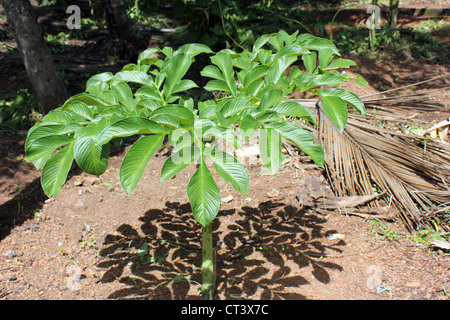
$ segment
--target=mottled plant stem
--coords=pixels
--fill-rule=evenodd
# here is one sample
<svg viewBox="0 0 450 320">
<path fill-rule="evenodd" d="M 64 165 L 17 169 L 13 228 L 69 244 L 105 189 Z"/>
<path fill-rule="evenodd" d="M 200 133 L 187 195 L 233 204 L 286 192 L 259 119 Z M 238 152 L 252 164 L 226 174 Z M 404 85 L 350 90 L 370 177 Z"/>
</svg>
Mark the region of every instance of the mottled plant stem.
<svg viewBox="0 0 450 320">
<path fill-rule="evenodd" d="M 212 231 L 212 227 L 211 223 L 202 227 L 202 264 L 201 268 L 202 276 L 202 295 L 203 299 L 208 300 L 212 300 L 214 295 L 214 257 L 213 248 Z"/>
</svg>

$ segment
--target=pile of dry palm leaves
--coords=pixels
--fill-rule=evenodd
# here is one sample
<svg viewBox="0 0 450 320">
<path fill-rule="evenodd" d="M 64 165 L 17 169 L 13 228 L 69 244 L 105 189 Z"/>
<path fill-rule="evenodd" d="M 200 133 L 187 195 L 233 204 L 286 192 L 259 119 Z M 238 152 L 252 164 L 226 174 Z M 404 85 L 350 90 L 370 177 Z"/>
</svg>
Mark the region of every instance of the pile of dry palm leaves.
<svg viewBox="0 0 450 320">
<path fill-rule="evenodd" d="M 401 219 L 409 231 L 430 226 L 434 220 L 448 231 L 450 220 L 450 145 L 446 139 L 433 138 L 426 134 L 431 132 L 424 130 L 418 134 L 404 129 L 422 125 L 411 118 L 388 109 L 386 105 L 398 108 L 414 108 L 415 112 L 420 109 L 432 111 L 445 107 L 434 103 L 424 95 L 399 95 L 394 97 L 375 99 L 363 99 L 368 111 L 365 117 L 350 111 L 347 125 L 341 133 L 319 108 L 314 108 L 318 119 L 317 136 L 325 151 L 325 166 L 327 177 L 336 197 L 332 199 L 317 199 L 316 208 L 320 210 L 339 210 L 348 213 L 381 219 Z M 444 120 L 442 126 L 434 128 L 448 130 Z"/>
</svg>

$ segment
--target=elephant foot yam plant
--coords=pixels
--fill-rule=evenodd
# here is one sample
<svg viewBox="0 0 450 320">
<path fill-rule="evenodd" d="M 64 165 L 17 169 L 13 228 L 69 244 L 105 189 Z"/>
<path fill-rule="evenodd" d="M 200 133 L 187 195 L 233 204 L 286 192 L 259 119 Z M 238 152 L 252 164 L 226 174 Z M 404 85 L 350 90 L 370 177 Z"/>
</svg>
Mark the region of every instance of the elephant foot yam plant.
<svg viewBox="0 0 450 320">
<path fill-rule="evenodd" d="M 335 70 L 355 65 L 353 61 L 341 58 L 333 42 L 307 34 L 288 34 L 281 30 L 279 33 L 260 36 L 254 43 L 251 51 L 238 52 L 228 49 L 215 53 L 208 46 L 201 44 L 187 44 L 174 51 L 171 47 L 147 49 L 139 55 L 136 64 L 129 64 L 115 74 L 107 72 L 92 76 L 87 82 L 85 91 L 70 98 L 60 107 L 49 112 L 29 130 L 25 146 L 26 160 L 41 170 L 41 185 L 47 197 L 58 196 L 74 161 L 83 172 L 98 176 L 107 170 L 111 140 L 136 135 L 140 137 L 126 153 L 120 167 L 120 184 L 129 195 L 136 187 L 150 159 L 166 139 L 173 146 L 172 153 L 161 168 L 160 183 L 193 164 L 197 167 L 187 186 L 187 193 L 194 217 L 202 227 L 202 294 L 205 299 L 212 299 L 214 291 L 214 265 L 211 223 L 218 213 L 221 200 L 220 191 L 212 175 L 213 170 L 240 193 L 248 194 L 249 180 L 245 167 L 230 153 L 215 147 L 219 142 L 232 148 L 240 148 L 242 139 L 245 141 L 258 134 L 261 160 L 273 176 L 282 164 L 281 141 L 287 139 L 296 145 L 320 166 L 324 163 L 323 147 L 314 143 L 314 135 L 288 120 L 295 117 L 316 124 L 315 118 L 310 110 L 297 102 L 286 100 L 286 96 L 294 91 L 311 92 L 320 98 L 320 106 L 335 125 L 341 130 L 346 126 L 349 105 L 364 115 L 364 105 L 354 93 L 336 86 L 349 80 L 363 83 L 362 78 L 350 79 L 346 73 Z M 198 87 L 194 81 L 183 78 L 199 54 L 209 55 L 211 63 L 202 69 L 201 75 L 209 80 L 203 90 L 221 92 L 219 99 L 194 102 L 188 95 L 190 89 Z M 212 166 L 206 164 L 208 158 Z"/>
</svg>

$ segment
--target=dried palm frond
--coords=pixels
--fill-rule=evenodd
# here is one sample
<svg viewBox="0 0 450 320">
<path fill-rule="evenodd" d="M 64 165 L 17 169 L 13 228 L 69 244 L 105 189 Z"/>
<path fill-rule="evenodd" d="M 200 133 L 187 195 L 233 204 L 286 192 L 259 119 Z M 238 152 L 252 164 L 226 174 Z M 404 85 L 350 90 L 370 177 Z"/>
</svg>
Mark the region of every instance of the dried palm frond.
<svg viewBox="0 0 450 320">
<path fill-rule="evenodd" d="M 367 204 L 368 208 L 392 208 L 392 213 L 399 213 L 399 217 L 410 231 L 422 226 L 428 226 L 432 220 L 445 222 L 449 219 L 448 214 L 450 195 L 450 144 L 436 139 L 427 139 L 421 136 L 395 130 L 398 123 L 404 116 L 398 114 L 393 117 L 380 116 L 380 113 L 369 114 L 365 117 L 350 112 L 347 125 L 341 133 L 320 108 L 314 108 L 318 120 L 317 137 L 325 151 L 325 167 L 328 179 L 336 196 L 342 197 L 368 195 L 387 194 Z M 419 99 L 419 104 L 424 107 L 428 105 L 422 95 L 364 100 L 365 105 L 383 104 L 387 101 L 400 103 L 396 105 L 417 105 L 415 99 Z M 313 106 L 313 101 L 303 100 L 303 104 Z M 430 104 L 434 109 L 439 106 Z"/>
<path fill-rule="evenodd" d="M 438 205 L 448 202 L 450 196 L 450 145 L 439 140 L 423 139 L 413 135 L 382 128 L 371 123 L 377 120 L 370 116 L 365 118 L 354 115 L 350 116 L 346 127 L 341 133 L 320 110 L 318 136 L 325 151 L 326 170 L 334 191 L 339 196 L 370 195 L 385 191 L 388 196 L 384 200 L 397 208 L 408 229 L 412 230 L 421 224 L 426 224 L 426 220 L 431 218 Z M 379 201 L 374 201 L 375 205 L 380 206 Z"/>
</svg>

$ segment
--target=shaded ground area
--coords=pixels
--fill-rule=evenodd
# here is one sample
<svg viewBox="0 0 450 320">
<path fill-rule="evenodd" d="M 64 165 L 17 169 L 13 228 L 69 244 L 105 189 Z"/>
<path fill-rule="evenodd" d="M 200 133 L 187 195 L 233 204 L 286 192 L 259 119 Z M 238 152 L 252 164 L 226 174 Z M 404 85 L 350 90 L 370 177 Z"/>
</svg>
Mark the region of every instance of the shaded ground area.
<svg viewBox="0 0 450 320">
<path fill-rule="evenodd" d="M 75 172 L 56 199 L 48 200 L 37 214 L 25 206 L 17 204 L 30 192 L 28 187 L 17 193 L 18 197 L 5 202 L 0 206 L 2 231 L 0 246 L 0 291 L 4 299 L 200 299 L 200 228 L 192 216 L 184 187 L 193 171 L 193 167 L 160 185 L 158 181 L 160 168 L 165 158 L 164 148 L 150 163 L 140 184 L 132 195 L 127 196 L 118 183 L 118 168 L 122 155 L 112 158 L 108 171 L 99 179 Z M 220 213 L 213 226 L 217 260 L 216 299 L 443 299 L 448 291 L 449 256 L 441 252 L 430 254 L 426 248 L 419 248 L 406 237 L 403 227 L 395 223 L 387 223 L 388 228 L 402 236 L 391 241 L 380 239 L 386 232 L 370 221 L 365 221 L 358 217 L 336 214 L 325 216 L 298 204 L 298 192 L 305 189 L 310 197 L 331 193 L 321 171 L 306 159 L 299 157 L 286 162 L 280 173 L 273 177 L 267 176 L 258 163 L 248 166 L 251 182 L 249 196 L 238 194 L 222 181 L 218 181 L 224 201 Z M 37 173 L 25 167 L 23 183 L 28 179 L 35 188 L 34 193 L 39 194 Z M 31 203 L 37 206 L 45 200 L 42 196 Z"/>
<path fill-rule="evenodd" d="M 143 180 L 129 197 L 119 186 L 118 170 L 126 148 L 115 150 L 107 172 L 98 179 L 82 174 L 75 167 L 57 199 L 47 199 L 40 186 L 40 173 L 23 161 L 23 135 L 2 138 L 0 153 L 0 299 L 200 299 L 200 226 L 192 217 L 185 189 L 194 167 L 161 184 L 158 183 L 160 169 L 168 153 L 167 148 L 162 148 L 146 169 Z M 298 199 L 310 198 L 331 193 L 322 172 L 305 157 L 286 155 L 286 159 L 280 172 L 273 177 L 267 176 L 259 161 L 247 164 L 251 182 L 249 195 L 241 195 L 218 179 L 223 201 L 220 213 L 214 224 L 217 272 L 215 299 L 380 299 L 449 299 L 450 258 L 448 252 L 431 252 L 414 244 L 402 224 L 394 222 L 377 222 L 339 213 L 323 215 L 300 203 Z M 356 93 L 363 96 L 448 74 L 448 66 L 430 61 L 407 60 L 401 63 L 386 60 L 375 62 L 369 58 L 346 53 L 345 57 L 356 59 L 357 67 L 351 71 L 360 74 L 371 84 L 366 88 L 350 87 Z M 426 92 L 445 107 L 437 111 L 399 110 L 422 121 L 424 128 L 449 117 L 448 100 L 448 77 L 406 89 L 408 93 Z M 103 35 L 94 33 L 99 39 L 76 44 L 85 47 L 77 50 L 89 52 L 92 64 L 70 60 L 71 72 L 96 71 L 100 57 L 111 45 L 102 46 Z M 17 77 L 0 85 L 3 92 L 22 81 Z M 160 45 L 168 39 L 153 38 L 149 45 Z M 394 233 L 399 237 L 386 237 Z"/>
</svg>

